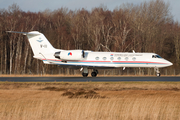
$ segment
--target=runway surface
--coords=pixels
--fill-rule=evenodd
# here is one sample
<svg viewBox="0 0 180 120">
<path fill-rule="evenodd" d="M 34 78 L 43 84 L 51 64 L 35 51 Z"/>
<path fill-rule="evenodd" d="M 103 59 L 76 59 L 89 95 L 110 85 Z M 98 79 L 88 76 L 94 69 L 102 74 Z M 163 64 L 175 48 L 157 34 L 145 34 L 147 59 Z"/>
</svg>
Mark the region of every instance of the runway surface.
<svg viewBox="0 0 180 120">
<path fill-rule="evenodd" d="M 180 81 L 180 77 L 94 77 L 96 78 L 89 77 L 85 78 L 81 77 L 0 77 L 0 81 L 3 82 L 7 81 L 8 82 L 113 82 L 130 81 L 163 81 L 174 82 L 178 82 Z"/>
</svg>

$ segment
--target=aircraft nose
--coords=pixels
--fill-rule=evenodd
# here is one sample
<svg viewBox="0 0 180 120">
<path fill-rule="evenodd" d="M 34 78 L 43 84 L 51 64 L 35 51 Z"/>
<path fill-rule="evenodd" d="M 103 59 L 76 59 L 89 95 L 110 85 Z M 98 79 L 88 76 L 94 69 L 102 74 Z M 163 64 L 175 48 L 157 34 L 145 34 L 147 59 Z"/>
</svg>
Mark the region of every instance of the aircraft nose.
<svg viewBox="0 0 180 120">
<path fill-rule="evenodd" d="M 167 60 L 167 64 L 170 66 L 174 65 L 172 64 L 174 63 L 172 63 L 168 61 Z"/>
</svg>

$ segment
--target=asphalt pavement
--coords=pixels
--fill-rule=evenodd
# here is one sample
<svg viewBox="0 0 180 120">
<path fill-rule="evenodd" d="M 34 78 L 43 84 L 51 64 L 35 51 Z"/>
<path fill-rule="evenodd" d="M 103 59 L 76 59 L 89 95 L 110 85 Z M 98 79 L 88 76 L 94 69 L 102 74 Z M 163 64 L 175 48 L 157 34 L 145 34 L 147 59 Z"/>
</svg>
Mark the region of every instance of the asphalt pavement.
<svg viewBox="0 0 180 120">
<path fill-rule="evenodd" d="M 180 77 L 179 76 L 177 77 L 94 77 L 96 78 L 92 77 L 86 77 L 88 78 L 80 77 L 0 77 L 0 81 L 3 82 L 7 81 L 8 82 L 113 82 L 130 81 L 162 81 L 166 82 L 164 81 L 171 82 L 178 82 L 180 81 Z"/>
</svg>

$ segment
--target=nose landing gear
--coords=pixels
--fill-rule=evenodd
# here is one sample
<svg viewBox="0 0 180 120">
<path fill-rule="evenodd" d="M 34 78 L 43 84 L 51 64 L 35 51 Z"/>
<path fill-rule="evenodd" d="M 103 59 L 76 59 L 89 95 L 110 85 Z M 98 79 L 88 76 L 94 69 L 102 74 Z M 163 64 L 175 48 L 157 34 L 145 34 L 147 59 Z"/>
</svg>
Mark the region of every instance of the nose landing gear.
<svg viewBox="0 0 180 120">
<path fill-rule="evenodd" d="M 161 75 L 159 69 L 160 68 L 155 68 L 156 73 L 157 77 L 160 77 Z"/>
</svg>

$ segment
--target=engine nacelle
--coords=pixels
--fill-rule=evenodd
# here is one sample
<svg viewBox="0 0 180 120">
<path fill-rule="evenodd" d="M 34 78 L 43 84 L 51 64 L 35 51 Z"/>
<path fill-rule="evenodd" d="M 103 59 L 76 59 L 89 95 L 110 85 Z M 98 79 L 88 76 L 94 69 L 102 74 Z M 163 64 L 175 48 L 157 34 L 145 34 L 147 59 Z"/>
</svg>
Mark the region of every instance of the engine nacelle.
<svg viewBox="0 0 180 120">
<path fill-rule="evenodd" d="M 66 51 L 61 51 L 57 52 L 54 54 L 55 58 L 61 59 L 62 60 L 66 60 L 64 61 L 69 60 L 82 60 L 85 56 L 84 50 L 64 50 Z"/>
</svg>

